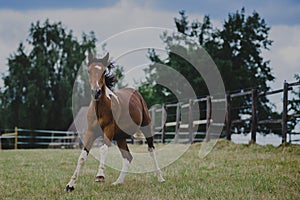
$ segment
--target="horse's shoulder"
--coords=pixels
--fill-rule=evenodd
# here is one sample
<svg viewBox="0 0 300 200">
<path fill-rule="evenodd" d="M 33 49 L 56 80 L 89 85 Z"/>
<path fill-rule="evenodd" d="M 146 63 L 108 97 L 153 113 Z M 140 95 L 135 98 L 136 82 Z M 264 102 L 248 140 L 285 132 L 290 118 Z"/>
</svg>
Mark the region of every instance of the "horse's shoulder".
<svg viewBox="0 0 300 200">
<path fill-rule="evenodd" d="M 136 90 L 132 88 L 123 88 L 114 92 L 119 98 L 127 98 L 127 97 L 132 95 L 132 94 L 136 92 Z"/>
<path fill-rule="evenodd" d="M 135 92 L 136 90 L 132 88 L 123 88 L 118 90 L 114 93 L 122 93 Z"/>
</svg>

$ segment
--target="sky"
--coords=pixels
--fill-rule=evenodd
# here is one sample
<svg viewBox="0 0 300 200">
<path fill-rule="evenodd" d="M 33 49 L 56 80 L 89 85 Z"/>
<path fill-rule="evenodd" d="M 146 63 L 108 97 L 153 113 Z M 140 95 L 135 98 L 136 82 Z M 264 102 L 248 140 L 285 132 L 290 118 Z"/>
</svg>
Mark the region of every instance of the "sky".
<svg viewBox="0 0 300 200">
<path fill-rule="evenodd" d="M 143 37 L 138 45 L 142 44 L 146 39 L 153 40 L 153 45 L 162 45 L 158 36 L 151 38 L 150 33 L 153 29 L 145 29 L 138 35 L 140 31 L 129 31 L 132 30 L 138 30 L 144 27 L 159 27 L 171 30 L 175 30 L 174 17 L 179 17 L 178 12 L 185 9 L 189 22 L 197 18 L 200 22 L 204 15 L 209 15 L 215 27 L 221 27 L 228 14 L 235 12 L 243 7 L 246 9 L 246 14 L 250 14 L 256 10 L 271 28 L 269 36 L 274 42 L 269 51 L 263 51 L 264 60 L 270 60 L 270 64 L 273 70 L 273 74 L 276 78 L 275 82 L 269 84 L 272 89 L 277 89 L 282 87 L 284 79 L 290 82 L 296 80 L 292 77 L 297 73 L 300 74 L 300 58 L 299 54 L 300 50 L 300 0 L 264 0 L 266 1 L 256 0 L 247 1 L 241 0 L 212 0 L 208 1 L 196 0 L 187 0 L 183 1 L 177 0 L 100 0 L 53 0 L 49 1 L 33 0 L 0 0 L 0 73 L 7 73 L 7 58 L 16 51 L 20 42 L 26 43 L 28 36 L 30 24 L 35 23 L 38 19 L 42 22 L 48 19 L 52 22 L 56 22 L 60 21 L 80 39 L 82 32 L 88 33 L 94 31 L 100 45 L 104 41 L 112 41 L 111 36 L 117 36 L 114 38 L 122 39 L 122 34 L 127 33 L 137 34 L 136 37 Z M 132 43 L 124 37 L 122 42 Z M 160 34 L 160 29 L 155 29 L 155 33 Z M 145 63 L 135 63 L 135 65 L 145 65 Z M 121 61 L 122 56 L 118 55 Z M 0 86 L 4 84 L 0 81 Z"/>
</svg>

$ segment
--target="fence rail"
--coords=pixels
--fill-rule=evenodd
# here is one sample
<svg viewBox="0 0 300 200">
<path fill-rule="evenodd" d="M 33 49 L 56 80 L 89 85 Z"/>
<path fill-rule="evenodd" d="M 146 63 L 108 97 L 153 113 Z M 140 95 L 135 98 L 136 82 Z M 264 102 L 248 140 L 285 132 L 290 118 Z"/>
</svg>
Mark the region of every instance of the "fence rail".
<svg viewBox="0 0 300 200">
<path fill-rule="evenodd" d="M 14 149 L 23 148 L 46 148 L 44 147 L 51 148 L 76 148 L 79 144 L 78 134 L 76 132 L 66 131 L 43 130 L 32 130 L 19 128 L 15 127 L 14 132 L 6 133 L 0 135 L 0 149 L 9 148 L 10 145 L 9 138 L 12 144 Z M 1 142 L 5 140 L 7 142 Z"/>
<path fill-rule="evenodd" d="M 288 91 L 292 91 L 294 86 L 299 86 L 300 82 L 289 83 L 285 82 L 283 89 L 281 89 L 265 92 L 258 91 L 257 89 L 232 94 L 228 94 L 223 98 L 215 99 L 210 96 L 205 98 L 193 99 L 195 100 L 190 99 L 188 103 L 179 102 L 175 104 L 168 104 L 157 107 L 151 108 L 151 114 L 153 125 L 153 129 L 156 134 L 155 141 L 164 143 L 169 141 L 174 142 L 183 142 L 187 141 L 189 142 L 202 141 L 204 140 L 209 141 L 212 133 L 208 130 L 214 126 L 220 126 L 225 129 L 223 132 L 225 137 L 229 140 L 231 140 L 232 126 L 239 124 L 242 125 L 246 123 L 249 123 L 251 127 L 250 133 L 252 142 L 256 143 L 256 138 L 257 130 L 259 125 L 274 124 L 281 124 L 282 143 L 287 142 L 288 122 L 290 119 L 300 118 L 300 114 L 288 115 Z M 282 107 L 283 105 L 282 117 L 279 119 L 258 119 L 258 110 L 257 105 L 260 97 L 277 94 L 283 93 Z M 232 114 L 232 99 L 240 97 L 247 96 L 251 96 L 252 105 L 251 106 L 251 117 L 243 119 L 232 119 L 231 112 Z M 225 114 L 226 113 L 224 122 L 215 122 L 212 116 L 212 103 L 224 103 Z M 200 103 L 206 104 L 205 108 L 206 118 L 195 118 L 193 115 L 193 104 Z M 166 120 L 166 109 L 170 108 L 176 108 L 174 121 L 170 121 Z M 188 121 L 184 122 L 180 120 L 184 109 L 189 109 L 185 112 L 188 116 Z M 194 126 L 205 126 L 205 130 L 201 132 L 194 131 Z M 173 134 L 167 131 L 173 127 Z M 158 117 L 161 120 L 157 120 Z"/>
</svg>

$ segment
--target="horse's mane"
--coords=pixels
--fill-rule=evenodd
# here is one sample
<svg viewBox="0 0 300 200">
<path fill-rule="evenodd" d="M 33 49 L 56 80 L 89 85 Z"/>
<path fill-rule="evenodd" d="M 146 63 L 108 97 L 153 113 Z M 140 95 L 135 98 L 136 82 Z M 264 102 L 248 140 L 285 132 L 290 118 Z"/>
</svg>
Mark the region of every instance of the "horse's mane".
<svg viewBox="0 0 300 200">
<path fill-rule="evenodd" d="M 111 90 L 113 90 L 114 85 L 116 81 L 116 75 L 110 71 L 112 70 L 110 69 L 114 68 L 113 62 L 112 64 L 111 62 L 108 66 L 104 75 L 105 77 L 105 83 L 107 87 Z"/>
</svg>

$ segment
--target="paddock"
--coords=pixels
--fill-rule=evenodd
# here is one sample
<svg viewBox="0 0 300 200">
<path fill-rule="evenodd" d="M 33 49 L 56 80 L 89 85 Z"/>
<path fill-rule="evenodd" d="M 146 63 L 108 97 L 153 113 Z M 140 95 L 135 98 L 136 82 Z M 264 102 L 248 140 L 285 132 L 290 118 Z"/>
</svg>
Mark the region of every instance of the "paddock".
<svg viewBox="0 0 300 200">
<path fill-rule="evenodd" d="M 300 145 L 295 145 L 275 147 L 269 145 L 261 146 L 255 144 L 247 145 L 238 145 L 226 140 L 220 140 L 212 151 L 205 159 L 201 159 L 198 155 L 202 143 L 193 144 L 177 161 L 162 169 L 167 182 L 159 185 L 153 173 L 137 174 L 129 173 L 123 185 L 115 186 L 110 185 L 118 176 L 119 172 L 107 166 L 107 178 L 105 183 L 94 183 L 94 177 L 99 163 L 95 158 L 90 157 L 82 171 L 81 182 L 73 193 L 64 193 L 65 184 L 73 170 L 72 166 L 77 160 L 80 149 L 54 149 L 16 150 L 0 151 L 0 161 L 1 165 L 0 176 L 0 199 L 296 199 L 300 199 L 300 173 L 299 169 L 300 163 Z M 129 145 L 129 148 L 134 150 L 145 149 L 144 145 Z M 159 144 L 159 148 L 165 144 Z"/>
<path fill-rule="evenodd" d="M 289 116 L 286 108 L 288 101 L 288 93 L 294 85 L 299 85 L 299 83 L 285 84 L 284 89 L 264 93 L 253 90 L 240 94 L 231 94 L 220 100 L 209 97 L 202 98 L 195 101 L 204 102 L 207 115 L 200 119 L 193 119 L 191 101 L 187 104 L 178 103 L 152 108 L 151 112 L 153 121 L 153 128 L 156 132 L 155 139 L 157 148 L 163 148 L 167 145 L 179 145 L 175 143 L 197 142 L 188 147 L 186 152 L 173 162 L 161 169 L 167 181 L 158 185 L 152 173 L 129 173 L 123 185 L 115 186 L 110 185 L 117 178 L 119 171 L 107 164 L 107 178 L 105 183 L 95 183 L 94 179 L 99 161 L 91 156 L 82 171 L 81 182 L 73 193 L 65 194 L 64 188 L 80 152 L 80 144 L 79 133 L 70 131 L 32 130 L 17 128 L 3 132 L 0 137 L 2 144 L 10 144 L 11 148 L 16 150 L 0 151 L 0 199 L 98 199 L 193 199 L 300 199 L 300 173 L 299 169 L 300 163 L 300 145 L 294 145 L 293 142 L 299 142 L 299 139 L 293 139 L 285 124 L 293 117 L 299 119 L 299 115 Z M 284 101 L 280 102 L 283 106 L 282 119 L 259 120 L 254 116 L 247 119 L 230 119 L 230 98 L 236 98 L 242 95 L 251 95 L 254 100 L 263 95 L 272 95 L 282 93 Z M 270 145 L 261 146 L 249 141 L 256 141 L 256 126 L 265 123 L 280 123 L 282 132 L 281 145 L 277 147 Z M 195 125 L 202 125 L 207 128 L 211 126 L 223 126 L 223 136 L 229 140 L 220 139 L 212 151 L 204 159 L 199 157 L 199 152 L 203 144 L 214 144 L 215 140 L 211 138 L 208 131 L 200 133 L 191 132 L 189 128 Z M 232 134 L 233 126 L 239 123 L 251 123 L 250 138 L 243 144 L 235 144 L 230 141 Z M 225 105 L 227 110 L 225 123 L 216 123 L 209 113 L 210 105 L 214 103 L 221 103 Z M 164 120 L 165 110 L 175 109 L 175 121 Z M 136 143 L 128 146 L 134 152 L 145 150 L 145 144 Z M 187 115 L 188 121 L 181 121 L 177 115 Z M 252 113 L 256 113 L 254 105 Z M 209 137 L 212 141 L 203 139 Z M 171 128 L 175 129 L 168 133 Z M 132 143 L 132 139 L 127 142 Z"/>
</svg>

